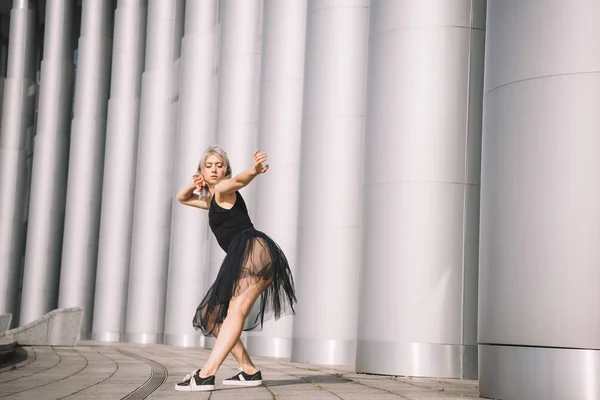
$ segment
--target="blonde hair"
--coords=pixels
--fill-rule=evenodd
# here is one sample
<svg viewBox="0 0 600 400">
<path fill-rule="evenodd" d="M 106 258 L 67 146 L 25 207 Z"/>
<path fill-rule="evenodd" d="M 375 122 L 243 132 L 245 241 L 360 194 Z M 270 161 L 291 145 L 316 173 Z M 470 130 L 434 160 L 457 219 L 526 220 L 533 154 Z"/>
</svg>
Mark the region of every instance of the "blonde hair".
<svg viewBox="0 0 600 400">
<path fill-rule="evenodd" d="M 232 171 L 230 162 L 227 154 L 220 146 L 216 145 L 212 145 L 207 148 L 204 152 L 202 156 L 201 160 L 198 166 L 198 171 L 202 176 L 202 167 L 205 163 L 206 159 L 209 155 L 214 155 L 220 158 L 224 162 L 225 166 L 225 178 L 229 179 L 232 175 Z"/>
</svg>

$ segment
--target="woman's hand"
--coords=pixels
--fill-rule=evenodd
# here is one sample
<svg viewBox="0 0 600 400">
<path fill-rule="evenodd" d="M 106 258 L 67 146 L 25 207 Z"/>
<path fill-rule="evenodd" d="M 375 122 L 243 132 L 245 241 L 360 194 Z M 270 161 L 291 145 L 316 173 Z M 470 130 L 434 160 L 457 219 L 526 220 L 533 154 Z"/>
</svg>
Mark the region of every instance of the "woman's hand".
<svg viewBox="0 0 600 400">
<path fill-rule="evenodd" d="M 263 165 L 267 159 L 267 153 L 261 153 L 259 149 L 254 152 L 254 166 L 247 170 L 236 175 L 229 179 L 225 179 L 216 184 L 215 189 L 215 195 L 220 196 L 224 194 L 232 194 L 246 186 L 257 176 L 268 171 L 270 165 Z M 215 200 L 221 201 L 219 196 Z"/>
<path fill-rule="evenodd" d="M 194 174 L 193 177 L 193 181 L 198 191 L 201 191 L 202 189 L 206 184 L 204 180 L 200 174 Z"/>
<path fill-rule="evenodd" d="M 267 159 L 267 154 L 265 153 L 261 153 L 259 149 L 257 149 L 254 154 L 254 168 L 257 174 L 261 174 L 267 172 L 268 168 L 269 170 L 269 165 L 262 166 L 264 162 L 265 163 Z"/>
</svg>

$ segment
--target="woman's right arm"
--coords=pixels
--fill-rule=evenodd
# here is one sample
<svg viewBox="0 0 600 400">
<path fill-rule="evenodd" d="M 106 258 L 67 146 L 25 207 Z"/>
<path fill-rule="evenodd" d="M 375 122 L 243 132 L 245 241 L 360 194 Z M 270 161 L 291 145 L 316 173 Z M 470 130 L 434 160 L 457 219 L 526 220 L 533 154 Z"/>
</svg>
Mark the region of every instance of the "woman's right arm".
<svg viewBox="0 0 600 400">
<path fill-rule="evenodd" d="M 208 210 L 210 206 L 206 200 L 201 200 L 193 193 L 195 189 L 198 189 L 194 183 L 191 183 L 182 188 L 176 196 L 176 198 L 180 203 L 185 205 L 203 209 Z"/>
</svg>

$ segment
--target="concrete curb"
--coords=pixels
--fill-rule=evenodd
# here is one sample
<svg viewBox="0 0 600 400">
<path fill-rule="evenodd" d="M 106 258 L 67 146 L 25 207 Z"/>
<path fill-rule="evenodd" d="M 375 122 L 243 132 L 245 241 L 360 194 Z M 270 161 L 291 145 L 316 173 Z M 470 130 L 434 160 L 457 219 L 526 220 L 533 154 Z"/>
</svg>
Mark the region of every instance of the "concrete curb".
<svg viewBox="0 0 600 400">
<path fill-rule="evenodd" d="M 80 338 L 80 328 L 83 312 L 83 307 L 75 307 L 54 310 L 39 319 L 21 327 L 6 331 L 0 333 L 0 340 L 6 339 L 15 341 L 21 346 L 29 345 L 34 346 L 75 346 Z"/>
<path fill-rule="evenodd" d="M 1 364 L 5 362 L 11 358 L 17 347 L 17 342 L 11 339 L 7 338 L 0 338 L 0 364 Z"/>
<path fill-rule="evenodd" d="M 0 332 L 3 332 L 8 330 L 10 326 L 12 319 L 12 315 L 11 313 L 7 313 L 5 314 L 0 314 Z"/>
</svg>

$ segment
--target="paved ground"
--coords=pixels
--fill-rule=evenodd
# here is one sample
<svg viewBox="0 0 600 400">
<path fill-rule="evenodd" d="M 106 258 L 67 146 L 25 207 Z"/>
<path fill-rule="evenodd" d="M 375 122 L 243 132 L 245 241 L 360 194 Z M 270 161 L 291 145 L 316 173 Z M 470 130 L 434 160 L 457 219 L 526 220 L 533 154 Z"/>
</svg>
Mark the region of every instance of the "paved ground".
<svg viewBox="0 0 600 400">
<path fill-rule="evenodd" d="M 174 385 L 185 375 L 203 363 L 209 351 L 201 349 L 187 349 L 162 345 L 107 344 L 95 342 L 82 342 L 76 347 L 30 347 L 20 348 L 15 365 L 0 367 L 0 398 L 13 399 L 146 399 L 247 399 L 251 400 L 268 399 L 294 399 L 298 400 L 329 399 L 408 399 L 413 400 L 436 399 L 478 399 L 477 381 L 468 381 L 437 379 L 424 379 L 357 374 L 348 370 L 287 362 L 279 359 L 255 358 L 255 362 L 263 373 L 264 385 L 256 388 L 237 388 L 223 387 L 220 380 L 237 373 L 237 365 L 232 358 L 227 359 L 217 376 L 217 391 L 205 393 L 200 392 L 188 393 L 174 391 Z"/>
</svg>

